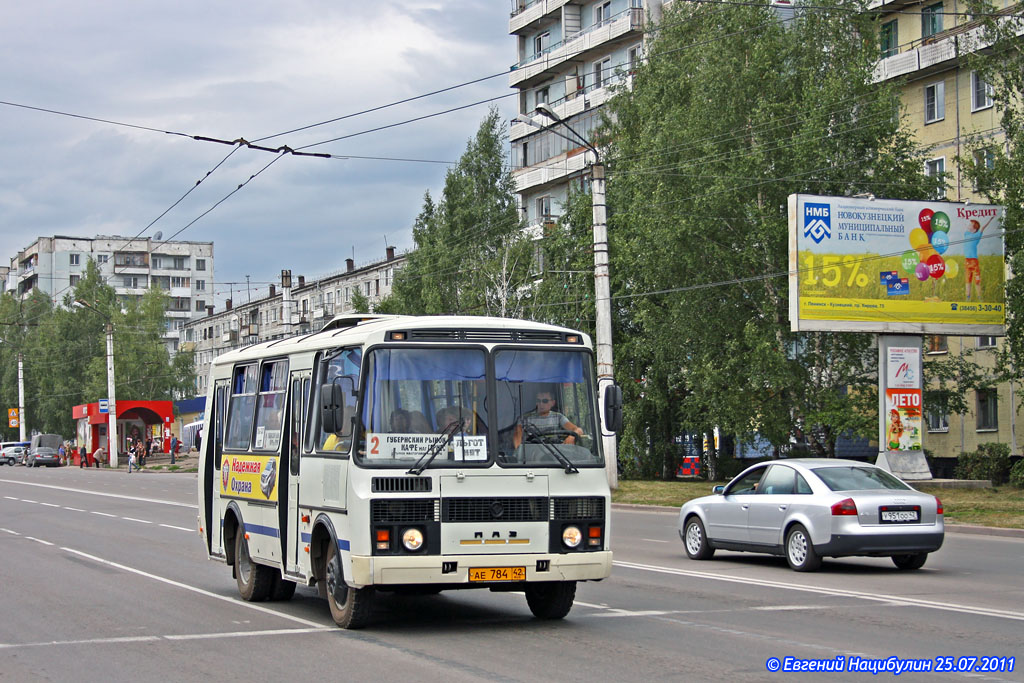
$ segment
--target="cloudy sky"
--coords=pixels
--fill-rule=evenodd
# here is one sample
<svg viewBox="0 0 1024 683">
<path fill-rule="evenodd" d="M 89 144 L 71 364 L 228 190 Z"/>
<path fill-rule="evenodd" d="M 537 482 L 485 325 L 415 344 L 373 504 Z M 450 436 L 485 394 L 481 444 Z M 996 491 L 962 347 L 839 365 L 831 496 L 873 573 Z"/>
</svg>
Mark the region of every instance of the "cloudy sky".
<svg viewBox="0 0 1024 683">
<path fill-rule="evenodd" d="M 4 64 L 0 101 L 0 264 L 41 236 L 137 235 L 225 158 L 233 148 L 153 131 L 43 112 L 30 107 L 191 135 L 252 141 L 505 71 L 514 58 L 514 42 L 508 34 L 509 2 L 490 0 L 289 0 L 143 2 L 135 0 L 45 0 L 6 4 L 0 30 L 0 63 Z M 358 265 L 383 258 L 386 242 L 403 251 L 412 246 L 411 225 L 421 207 L 424 192 L 440 190 L 446 168 L 444 164 L 283 156 L 255 179 L 175 238 L 214 242 L 218 306 L 230 290 L 245 289 L 246 276 L 264 291 L 284 267 L 310 278 L 340 269 L 353 254 Z M 457 160 L 488 108 L 482 106 L 309 148 L 333 154 L 445 161 Z M 264 146 L 296 148 L 511 93 L 504 76 L 468 87 L 263 141 Z M 171 237 L 276 158 L 267 153 L 240 148 L 176 207 L 142 235 Z M 496 102 L 506 120 L 514 115 L 514 96 Z"/>
</svg>

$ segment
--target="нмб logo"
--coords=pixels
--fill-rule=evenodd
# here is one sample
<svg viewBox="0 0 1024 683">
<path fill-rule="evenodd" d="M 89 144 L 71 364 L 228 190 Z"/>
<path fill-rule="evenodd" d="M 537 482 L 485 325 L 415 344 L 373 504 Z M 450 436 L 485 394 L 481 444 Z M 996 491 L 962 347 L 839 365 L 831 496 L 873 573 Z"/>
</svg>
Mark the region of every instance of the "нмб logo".
<svg viewBox="0 0 1024 683">
<path fill-rule="evenodd" d="M 822 203 L 806 203 L 804 206 L 804 236 L 813 239 L 816 243 L 820 243 L 822 239 L 831 237 L 830 211 L 830 205 Z"/>
</svg>

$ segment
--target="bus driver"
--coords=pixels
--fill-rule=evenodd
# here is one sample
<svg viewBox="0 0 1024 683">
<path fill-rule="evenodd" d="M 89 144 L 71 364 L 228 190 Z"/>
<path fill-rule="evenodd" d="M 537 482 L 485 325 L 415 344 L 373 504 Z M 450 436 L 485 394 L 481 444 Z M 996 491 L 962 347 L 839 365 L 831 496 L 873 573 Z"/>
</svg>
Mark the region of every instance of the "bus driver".
<svg viewBox="0 0 1024 683">
<path fill-rule="evenodd" d="M 565 415 L 553 410 L 555 402 L 551 391 L 539 391 L 536 398 L 536 409 L 524 415 L 521 421 L 516 424 L 513 436 L 513 445 L 518 448 L 522 442 L 523 436 L 523 427 L 521 423 L 525 422 L 536 428 L 542 434 L 557 433 L 561 430 L 568 432 L 573 432 L 581 438 L 584 434 L 582 429 L 568 420 Z M 575 444 L 577 437 L 570 434 L 565 437 L 564 444 Z"/>
</svg>

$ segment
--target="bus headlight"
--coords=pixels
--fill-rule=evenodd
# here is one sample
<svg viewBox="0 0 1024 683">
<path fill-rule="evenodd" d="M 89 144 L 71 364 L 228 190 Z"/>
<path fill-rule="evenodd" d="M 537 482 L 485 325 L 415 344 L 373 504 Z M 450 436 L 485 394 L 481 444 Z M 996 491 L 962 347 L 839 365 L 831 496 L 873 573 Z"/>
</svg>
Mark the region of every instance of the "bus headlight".
<svg viewBox="0 0 1024 683">
<path fill-rule="evenodd" d="M 418 529 L 414 528 L 409 528 L 402 533 L 402 543 L 406 550 L 413 552 L 417 551 L 422 547 L 424 539 L 422 532 Z"/>
<path fill-rule="evenodd" d="M 579 546 L 582 540 L 583 536 L 580 530 L 575 526 L 568 526 L 563 531 L 562 538 L 565 545 L 570 548 L 575 548 Z"/>
</svg>

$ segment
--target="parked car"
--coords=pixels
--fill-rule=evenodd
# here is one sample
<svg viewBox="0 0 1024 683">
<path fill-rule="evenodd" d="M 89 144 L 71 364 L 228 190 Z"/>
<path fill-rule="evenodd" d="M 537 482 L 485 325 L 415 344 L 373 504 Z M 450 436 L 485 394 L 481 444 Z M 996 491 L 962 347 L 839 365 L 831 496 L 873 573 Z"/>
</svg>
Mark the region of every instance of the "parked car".
<svg viewBox="0 0 1024 683">
<path fill-rule="evenodd" d="M 10 446 L 0 451 L 0 464 L 4 464 L 13 466 L 16 464 L 21 464 L 22 459 L 27 449 L 23 446 Z"/>
<path fill-rule="evenodd" d="M 924 566 L 929 553 L 939 550 L 944 540 L 943 504 L 937 497 L 917 491 L 892 474 L 876 466 L 850 460 L 809 458 L 773 461 L 750 466 L 725 486 L 715 486 L 712 495 L 691 500 L 682 506 L 679 517 L 679 533 L 689 559 L 700 560 L 710 559 L 718 549 L 766 553 L 785 556 L 790 567 L 797 571 L 814 571 L 820 567 L 822 557 L 867 556 L 890 557 L 898 569 L 913 570 Z"/>
<path fill-rule="evenodd" d="M 26 458 L 26 465 L 30 467 L 49 466 L 61 466 L 61 461 L 57 450 L 44 446 L 40 446 L 34 450 L 30 450 Z"/>
</svg>

